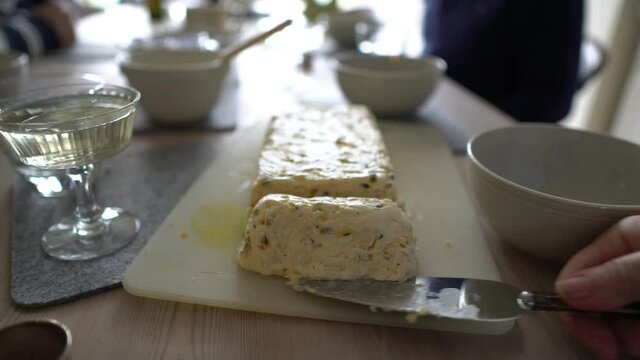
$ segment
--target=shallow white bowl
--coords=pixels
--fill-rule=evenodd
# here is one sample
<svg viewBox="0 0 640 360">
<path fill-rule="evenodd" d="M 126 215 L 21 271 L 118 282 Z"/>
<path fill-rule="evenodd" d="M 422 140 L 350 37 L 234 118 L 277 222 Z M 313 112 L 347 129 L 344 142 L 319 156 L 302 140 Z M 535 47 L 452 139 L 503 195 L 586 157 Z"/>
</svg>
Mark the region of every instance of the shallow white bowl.
<svg viewBox="0 0 640 360">
<path fill-rule="evenodd" d="M 352 52 L 338 54 L 334 65 L 340 87 L 347 100 L 353 103 L 367 105 L 378 117 L 399 117 L 412 116 L 420 106 L 430 98 L 446 69 L 446 64 L 443 59 L 431 56 L 417 59 L 402 57 L 375 56 Z"/>
<path fill-rule="evenodd" d="M 140 91 L 142 95 L 141 103 L 153 121 L 164 123 L 182 124 L 198 121 L 207 117 L 214 107 L 217 101 L 228 70 L 228 64 L 219 60 L 214 52 L 194 50 L 171 50 L 158 49 L 154 50 L 136 50 L 120 55 L 118 60 L 121 70 L 126 76 L 130 85 Z"/>
<path fill-rule="evenodd" d="M 496 129 L 476 136 L 466 145 L 469 158 L 469 180 L 472 193 L 483 217 L 501 239 L 526 252 L 549 259 L 565 260 L 592 241 L 602 232 L 622 217 L 640 213 L 640 146 L 611 137 L 552 125 L 521 125 Z"/>
</svg>

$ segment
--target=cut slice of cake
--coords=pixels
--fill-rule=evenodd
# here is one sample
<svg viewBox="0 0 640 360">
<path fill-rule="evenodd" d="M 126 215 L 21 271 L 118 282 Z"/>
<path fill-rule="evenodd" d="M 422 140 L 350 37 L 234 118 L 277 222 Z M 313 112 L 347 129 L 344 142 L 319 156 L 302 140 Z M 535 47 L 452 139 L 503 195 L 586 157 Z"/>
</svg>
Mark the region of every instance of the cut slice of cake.
<svg viewBox="0 0 640 360">
<path fill-rule="evenodd" d="M 381 135 L 375 119 L 365 106 L 340 106 L 327 109 L 309 108 L 273 118 L 266 135 L 258 166 L 258 175 L 251 191 L 250 200 L 251 207 L 261 198 L 268 194 L 290 194 L 305 197 L 322 196 L 345 197 L 368 197 L 396 199 L 396 191 L 393 185 L 393 170 Z"/>
<path fill-rule="evenodd" d="M 246 269 L 267 275 L 277 275 L 289 278 L 305 277 L 324 279 L 350 279 L 369 278 L 379 280 L 403 281 L 415 276 L 417 264 L 414 251 L 415 241 L 412 235 L 412 227 L 405 213 L 392 200 L 369 198 L 343 198 L 323 197 L 305 198 L 289 195 L 271 194 L 262 198 L 253 209 L 248 220 L 243 241 L 238 254 L 239 264 Z"/>
</svg>

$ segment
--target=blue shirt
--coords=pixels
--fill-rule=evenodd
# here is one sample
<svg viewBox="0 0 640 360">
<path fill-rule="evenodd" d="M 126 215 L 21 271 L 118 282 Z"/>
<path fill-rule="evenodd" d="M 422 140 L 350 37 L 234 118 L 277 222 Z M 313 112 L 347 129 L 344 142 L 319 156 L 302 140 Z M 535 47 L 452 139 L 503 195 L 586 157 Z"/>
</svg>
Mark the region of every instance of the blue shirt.
<svg viewBox="0 0 640 360">
<path fill-rule="evenodd" d="M 438 55 L 447 61 L 447 75 L 520 121 L 537 122 L 556 122 L 564 118 L 569 111 L 577 83 L 577 74 L 583 23 L 583 0 L 427 0 L 426 14 L 423 28 L 426 44 L 425 53 Z"/>
</svg>

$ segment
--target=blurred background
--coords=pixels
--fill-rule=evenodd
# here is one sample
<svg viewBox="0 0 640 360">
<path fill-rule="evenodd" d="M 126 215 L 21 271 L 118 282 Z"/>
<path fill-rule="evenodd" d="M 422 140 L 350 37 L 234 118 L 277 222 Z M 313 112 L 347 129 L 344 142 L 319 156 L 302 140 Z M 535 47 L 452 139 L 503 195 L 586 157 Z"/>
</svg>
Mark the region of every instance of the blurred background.
<svg viewBox="0 0 640 360">
<path fill-rule="evenodd" d="M 117 27 L 98 21 L 81 21 L 77 23 L 77 38 L 82 47 L 76 47 L 78 54 L 88 58 L 103 55 L 112 55 L 113 49 L 127 47 L 133 38 L 143 38 L 179 30 L 185 22 L 187 9 L 221 3 L 232 14 L 231 18 L 253 19 L 260 30 L 260 18 L 293 19 L 298 31 L 295 39 L 291 36 L 286 37 L 287 45 L 300 54 L 312 52 L 323 46 L 324 36 L 322 24 L 326 24 L 327 15 L 369 7 L 383 26 L 376 30 L 375 41 L 359 44 L 360 51 L 384 55 L 395 55 L 420 56 L 424 43 L 421 34 L 421 29 L 426 1 L 422 0 L 243 0 L 62 0 L 74 3 L 83 16 L 90 16 L 93 12 L 106 11 L 118 12 L 123 4 L 146 5 L 155 21 L 152 27 L 129 16 L 131 12 L 122 11 L 122 26 Z M 571 111 L 561 122 L 567 126 L 608 133 L 636 142 L 640 142 L 640 123 L 636 120 L 640 112 L 640 46 L 640 0 L 585 0 L 584 37 L 588 45 L 584 50 L 588 80 L 576 93 Z"/>
<path fill-rule="evenodd" d="M 640 109 L 640 67 L 640 0 L 586 0 L 585 7 L 584 35 L 596 46 L 590 50 L 597 53 L 591 55 L 597 69 L 591 78 L 576 94 L 571 112 L 562 122 L 569 126 L 603 132 L 610 132 L 614 135 L 640 143 L 640 124 L 637 120 Z M 396 1 L 370 0 L 226 0 L 224 4 L 236 14 L 268 14 L 313 22 L 323 13 L 339 10 L 343 11 L 370 6 L 384 25 L 389 39 L 404 38 L 402 43 L 395 41 L 384 43 L 384 39 L 379 39 L 375 53 L 397 54 L 402 53 L 411 56 L 418 56 L 423 46 L 420 29 L 425 4 L 424 0 L 402 0 Z M 100 44 L 107 39 L 130 39 L 133 34 L 139 37 L 149 36 L 149 29 L 144 25 L 125 21 L 120 29 L 104 28 L 111 33 L 109 37 L 100 37 L 99 32 L 78 30 L 78 35 L 81 42 Z M 162 1 L 160 5 L 169 23 L 178 23 L 184 20 L 187 8 L 206 4 L 204 0 L 146 0 L 148 5 L 155 1 Z M 107 10 L 120 4 L 121 0 L 75 0 L 82 8 Z M 82 34 L 90 34 L 91 38 L 85 38 Z M 94 23 L 85 23 L 92 26 L 101 26 Z"/>
</svg>

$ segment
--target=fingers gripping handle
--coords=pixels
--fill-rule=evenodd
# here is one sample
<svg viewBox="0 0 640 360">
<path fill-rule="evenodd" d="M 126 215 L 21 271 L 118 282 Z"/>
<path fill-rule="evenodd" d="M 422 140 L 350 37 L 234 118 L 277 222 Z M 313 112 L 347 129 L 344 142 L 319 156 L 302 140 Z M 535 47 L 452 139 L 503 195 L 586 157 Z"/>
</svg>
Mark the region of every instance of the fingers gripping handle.
<svg viewBox="0 0 640 360">
<path fill-rule="evenodd" d="M 547 293 L 523 291 L 518 297 L 518 304 L 523 308 L 527 310 L 562 311 L 588 313 L 593 313 L 595 312 L 575 308 L 569 305 L 556 293 Z M 614 309 L 609 311 L 599 312 L 597 313 L 632 315 L 640 315 L 640 302 L 630 304 L 618 309 Z"/>
</svg>

